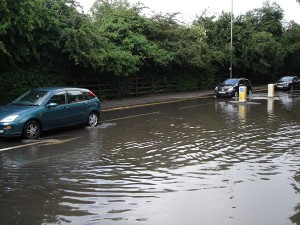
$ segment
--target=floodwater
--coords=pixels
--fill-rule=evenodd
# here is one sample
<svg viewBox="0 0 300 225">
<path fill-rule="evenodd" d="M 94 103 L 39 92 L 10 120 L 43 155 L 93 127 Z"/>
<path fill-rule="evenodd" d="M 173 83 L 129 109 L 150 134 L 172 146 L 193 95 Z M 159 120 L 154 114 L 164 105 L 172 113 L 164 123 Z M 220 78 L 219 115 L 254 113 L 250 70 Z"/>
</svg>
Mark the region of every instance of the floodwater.
<svg viewBox="0 0 300 225">
<path fill-rule="evenodd" d="M 268 99 L 264 93 L 254 95 L 247 104 L 231 103 L 232 99 L 221 99 L 207 98 L 103 113 L 102 124 L 95 128 L 81 128 L 47 134 L 37 141 L 0 140 L 0 224 L 7 225 L 73 224 L 78 225 L 200 225 L 283 225 L 300 224 L 300 105 L 300 93 L 279 93 L 274 99 Z"/>
</svg>

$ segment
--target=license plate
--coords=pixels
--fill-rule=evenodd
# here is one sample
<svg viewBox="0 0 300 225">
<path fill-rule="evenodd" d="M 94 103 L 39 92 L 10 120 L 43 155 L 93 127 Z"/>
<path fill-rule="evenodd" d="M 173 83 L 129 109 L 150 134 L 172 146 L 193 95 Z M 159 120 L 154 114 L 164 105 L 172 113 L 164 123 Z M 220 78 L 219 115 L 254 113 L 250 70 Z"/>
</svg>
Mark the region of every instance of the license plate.
<svg viewBox="0 0 300 225">
<path fill-rule="evenodd" d="M 225 92 L 223 91 L 218 92 L 221 94 L 225 94 Z"/>
</svg>

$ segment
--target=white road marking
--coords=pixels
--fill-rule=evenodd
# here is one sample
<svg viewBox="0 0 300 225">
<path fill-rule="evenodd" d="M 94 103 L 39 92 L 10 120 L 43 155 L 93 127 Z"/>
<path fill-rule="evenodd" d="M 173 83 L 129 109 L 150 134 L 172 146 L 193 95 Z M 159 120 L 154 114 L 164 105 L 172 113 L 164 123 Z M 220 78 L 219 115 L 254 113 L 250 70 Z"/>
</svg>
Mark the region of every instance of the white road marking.
<svg viewBox="0 0 300 225">
<path fill-rule="evenodd" d="M 26 144 L 10 147 L 0 149 L 0 152 L 2 152 L 10 150 L 17 149 L 29 146 L 38 145 L 44 146 L 46 145 L 50 145 L 61 144 L 66 142 L 71 141 L 75 139 L 79 138 L 81 137 L 77 137 L 68 139 L 65 140 L 51 139 L 39 141 L 34 142 Z"/>
</svg>

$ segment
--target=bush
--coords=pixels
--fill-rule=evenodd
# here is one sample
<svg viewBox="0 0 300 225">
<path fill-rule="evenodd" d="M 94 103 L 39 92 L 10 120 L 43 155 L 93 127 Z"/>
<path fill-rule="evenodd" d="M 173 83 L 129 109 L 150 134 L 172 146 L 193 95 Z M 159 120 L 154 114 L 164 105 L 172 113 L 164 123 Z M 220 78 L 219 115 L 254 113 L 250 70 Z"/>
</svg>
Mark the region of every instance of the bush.
<svg viewBox="0 0 300 225">
<path fill-rule="evenodd" d="M 0 105 L 6 104 L 10 102 L 17 97 L 23 93 L 31 89 L 39 87 L 54 86 L 65 86 L 65 78 L 61 75 L 54 74 L 50 72 L 44 71 L 37 69 L 32 69 L 28 70 L 17 68 L 18 69 L 11 70 L 4 73 L 0 74 L 0 84 L 1 82 L 0 91 Z"/>
<path fill-rule="evenodd" d="M 197 76 L 189 74 L 183 74 L 185 75 L 178 76 L 178 87 L 179 91 L 193 91 L 198 89 L 199 83 L 199 78 Z"/>
<path fill-rule="evenodd" d="M 200 89 L 210 89 L 214 88 L 217 83 L 217 80 L 215 76 L 209 75 L 202 75 L 200 79 Z"/>
</svg>

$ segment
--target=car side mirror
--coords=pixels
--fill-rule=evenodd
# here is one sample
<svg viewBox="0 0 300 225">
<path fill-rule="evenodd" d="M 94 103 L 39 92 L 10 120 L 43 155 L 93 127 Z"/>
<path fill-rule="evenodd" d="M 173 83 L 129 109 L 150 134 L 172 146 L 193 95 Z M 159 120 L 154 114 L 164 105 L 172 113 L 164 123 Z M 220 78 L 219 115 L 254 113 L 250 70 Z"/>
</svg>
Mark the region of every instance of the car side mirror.
<svg viewBox="0 0 300 225">
<path fill-rule="evenodd" d="M 48 106 L 45 107 L 50 108 L 55 107 L 59 104 L 53 102 L 46 105 Z"/>
</svg>

